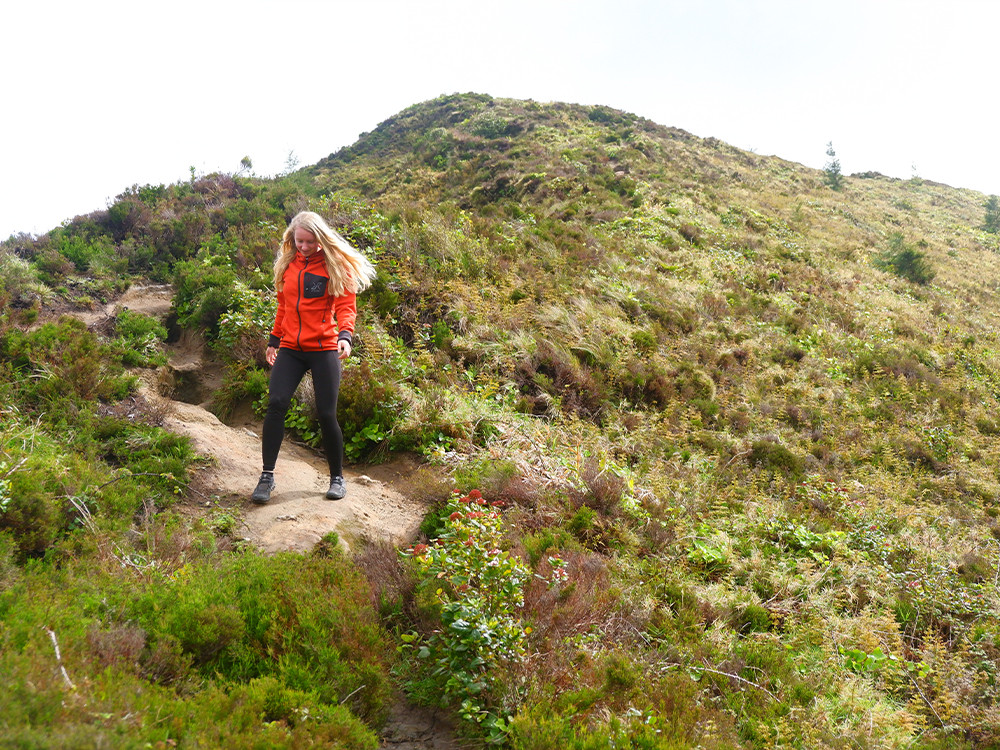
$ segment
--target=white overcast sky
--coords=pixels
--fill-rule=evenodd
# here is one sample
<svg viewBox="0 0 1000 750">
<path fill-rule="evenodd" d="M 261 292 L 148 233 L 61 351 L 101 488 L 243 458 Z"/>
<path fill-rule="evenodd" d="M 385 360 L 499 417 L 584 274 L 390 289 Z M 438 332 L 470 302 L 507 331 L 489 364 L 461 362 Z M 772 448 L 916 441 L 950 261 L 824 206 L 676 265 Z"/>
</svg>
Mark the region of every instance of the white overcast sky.
<svg viewBox="0 0 1000 750">
<path fill-rule="evenodd" d="M 553 0 L 241 0 L 129 0 L 3 2 L 0 24 L 0 239 L 16 232 L 42 233 L 75 216 L 103 208 L 130 185 L 170 183 L 188 178 L 192 165 L 199 173 L 238 170 L 241 158 L 250 155 L 258 176 L 281 172 L 291 151 L 302 167 L 330 154 L 403 108 L 443 94 L 474 91 L 500 97 L 608 105 L 762 154 L 773 154 L 814 167 L 824 166 L 826 144 L 832 140 L 845 173 L 873 170 L 901 178 L 919 177 L 989 193 L 1000 193 L 1000 159 L 997 155 L 997 40 L 1000 29 L 999 0 L 587 0 L 576 2 Z"/>
</svg>

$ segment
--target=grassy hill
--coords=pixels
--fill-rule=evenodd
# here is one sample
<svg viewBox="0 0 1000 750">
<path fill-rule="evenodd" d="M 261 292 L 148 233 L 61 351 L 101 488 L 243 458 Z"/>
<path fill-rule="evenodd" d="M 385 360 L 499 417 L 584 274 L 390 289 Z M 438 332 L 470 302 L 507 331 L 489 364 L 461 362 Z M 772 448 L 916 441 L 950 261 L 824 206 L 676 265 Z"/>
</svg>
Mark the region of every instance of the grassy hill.
<svg viewBox="0 0 1000 750">
<path fill-rule="evenodd" d="M 202 717 L 186 741 L 215 726 L 206 716 L 221 705 L 281 706 L 248 711 L 233 736 L 266 719 L 283 747 L 322 736 L 296 712 L 305 705 L 359 748 L 375 735 L 331 708 L 360 684 L 379 684 L 350 707 L 377 732 L 390 682 L 465 718 L 474 736 L 520 748 L 838 748 L 986 748 L 1000 744 L 998 578 L 1000 563 L 997 328 L 998 240 L 982 230 L 985 195 L 928 182 L 855 174 L 833 191 L 820 171 L 747 152 L 612 109 L 494 99 L 468 93 L 412 106 L 317 164 L 272 180 L 215 173 L 170 186 L 133 186 L 104 211 L 75 219 L 41 237 L 10 238 L 0 249 L 3 397 L 0 483 L 0 649 L 6 692 L 25 704 L 5 726 L 42 746 L 63 746 L 39 723 L 42 715 L 88 739 L 109 732 L 149 742 L 159 729 L 116 717 L 142 714 L 122 697 L 95 711 L 93 692 L 73 694 L 88 707 L 71 716 L 60 680 L 29 665 L 52 649 L 42 625 L 76 639 L 65 658 L 96 685 L 121 671 L 147 700 Z M 372 605 L 351 593 L 364 633 L 337 630 L 337 638 L 366 643 L 364 658 L 346 663 L 306 648 L 292 667 L 274 655 L 243 576 L 285 578 L 294 562 L 231 551 L 224 529 L 184 525 L 170 508 L 187 490 L 190 451 L 142 414 L 127 367 L 158 366 L 156 343 L 168 333 L 138 316 L 123 316 L 95 334 L 67 321 L 28 328 L 54 308 L 97 304 L 140 277 L 174 282 L 176 327 L 201 330 L 230 370 L 215 406 L 222 417 L 265 393 L 264 334 L 270 315 L 269 266 L 284 222 L 303 207 L 318 210 L 376 262 L 380 276 L 360 304 L 357 357 L 345 376 L 340 407 L 350 461 L 378 460 L 393 452 L 415 452 L 450 475 L 444 483 L 429 471 L 413 488 L 438 504 L 425 523 L 426 543 L 404 554 L 374 546 L 348 560 L 336 555 L 301 562 L 317 575 L 370 584 Z M 124 597 L 136 579 L 177 588 L 177 605 L 149 591 Z M 100 643 L 125 628 L 136 645 L 110 660 Z M 183 605 L 215 613 L 196 633 L 186 632 Z M 307 441 L 315 429 L 304 404 L 288 420 Z M 233 583 L 212 598 L 200 588 L 217 569 Z M 60 590 L 58 626 L 37 590 Z M 339 688 L 302 676 L 334 669 Z M 167 681 L 157 672 L 161 651 L 173 659 Z M 142 553 L 141 575 L 121 561 Z"/>
</svg>

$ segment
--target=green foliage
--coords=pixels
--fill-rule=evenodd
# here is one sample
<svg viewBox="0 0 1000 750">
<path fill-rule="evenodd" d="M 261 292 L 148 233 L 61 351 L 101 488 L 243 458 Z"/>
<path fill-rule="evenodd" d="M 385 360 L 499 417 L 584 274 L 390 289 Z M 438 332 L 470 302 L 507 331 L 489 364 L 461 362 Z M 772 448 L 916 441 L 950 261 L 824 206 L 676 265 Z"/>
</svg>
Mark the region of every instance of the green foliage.
<svg viewBox="0 0 1000 750">
<path fill-rule="evenodd" d="M 227 418 L 240 403 L 251 403 L 260 415 L 265 410 L 269 384 L 269 371 L 244 362 L 228 367 L 222 386 L 212 394 L 211 407 L 214 413 L 221 418 Z"/>
<path fill-rule="evenodd" d="M 577 509 L 566 525 L 567 530 L 579 538 L 586 538 L 594 528 L 597 517 L 597 511 L 585 505 Z"/>
<path fill-rule="evenodd" d="M 433 592 L 442 627 L 423 640 L 418 635 L 404 635 L 404 645 L 429 664 L 429 678 L 440 691 L 438 701 L 441 706 L 457 706 L 462 718 L 479 725 L 493 742 L 501 742 L 506 732 L 508 718 L 493 705 L 494 670 L 521 657 L 525 651 L 526 632 L 517 614 L 524 602 L 524 586 L 531 574 L 521 561 L 502 549 L 504 528 L 499 510 L 487 504 L 477 490 L 468 495 L 450 499 L 441 514 L 443 527 L 431 544 L 414 547 L 409 552 L 418 564 L 418 588 Z"/>
<path fill-rule="evenodd" d="M 487 109 L 471 119 L 468 124 L 468 128 L 471 133 L 486 138 L 498 138 L 516 133 L 519 128 L 517 124 L 508 120 L 492 110 Z"/>
<path fill-rule="evenodd" d="M 755 604 L 748 604 L 739 610 L 735 615 L 732 623 L 735 630 L 741 634 L 752 633 L 765 633 L 771 631 L 773 624 L 772 617 L 766 608 Z"/>
<path fill-rule="evenodd" d="M 845 533 L 840 531 L 820 532 L 812 531 L 803 525 L 787 519 L 774 519 L 764 525 L 764 533 L 770 539 L 780 544 L 790 551 L 805 554 L 821 564 L 827 562 L 834 554 Z"/>
<path fill-rule="evenodd" d="M 871 654 L 859 649 L 846 649 L 840 645 L 838 649 L 845 662 L 845 666 L 851 671 L 859 673 L 874 673 L 879 671 L 885 662 L 897 659 L 890 654 L 883 653 L 881 647 L 877 647 Z"/>
<path fill-rule="evenodd" d="M 92 427 L 97 449 L 104 460 L 113 466 L 119 466 L 130 472 L 145 474 L 162 480 L 163 489 L 168 492 L 176 491 L 179 483 L 184 485 L 188 465 L 194 460 L 194 453 L 188 438 L 169 432 L 160 427 L 137 424 L 127 419 L 110 416 L 96 418 Z"/>
<path fill-rule="evenodd" d="M 115 337 L 110 345 L 119 351 L 124 365 L 130 367 L 142 366 L 147 367 L 161 366 L 167 362 L 161 350 L 162 345 L 167 337 L 167 330 L 159 321 L 144 314 L 124 309 L 119 312 L 115 321 Z"/>
<path fill-rule="evenodd" d="M 136 381 L 122 369 L 120 341 L 105 346 L 79 322 L 65 317 L 57 323 L 46 323 L 27 334 L 13 328 L 0 336 L 0 361 L 9 406 L 0 417 L 0 462 L 6 464 L 7 495 L 0 509 L 0 527 L 10 529 L 22 555 L 42 555 L 73 529 L 90 522 L 91 515 L 114 524 L 131 518 L 145 503 L 166 502 L 187 485 L 187 469 L 194 456 L 187 440 L 145 423 L 144 407 L 134 402 L 127 410 L 130 416 L 115 416 L 119 401 L 131 395 Z M 122 335 L 144 337 L 156 327 L 147 317 L 123 315 Z"/>
<path fill-rule="evenodd" d="M 655 350 L 658 343 L 654 335 L 648 331 L 643 330 L 639 330 L 632 333 L 631 340 L 638 350 L 647 354 Z"/>
<path fill-rule="evenodd" d="M 266 341 L 274 320 L 277 302 L 273 294 L 266 290 L 253 289 L 246 282 L 235 278 L 231 295 L 226 305 L 226 311 L 219 316 L 217 337 L 215 343 L 215 349 L 238 363 L 253 359 L 262 351 L 262 342 Z"/>
<path fill-rule="evenodd" d="M 995 234 L 1000 233 L 1000 198 L 995 195 L 990 195 L 983 205 L 985 213 L 982 227 L 984 231 Z"/>
<path fill-rule="evenodd" d="M 56 230 L 52 234 L 56 251 L 74 265 L 76 271 L 81 272 L 95 271 L 99 273 L 104 270 L 121 269 L 114 265 L 115 257 L 115 249 L 109 238 L 99 236 L 91 239 L 81 234 L 71 234 L 65 230 Z"/>
<path fill-rule="evenodd" d="M 236 251 L 235 247 L 216 236 L 199 250 L 198 256 L 191 260 L 177 263 L 174 268 L 175 299 L 174 304 L 179 324 L 185 327 L 203 328 L 211 341 L 219 336 L 223 316 L 235 310 L 238 302 L 247 304 L 252 296 L 245 285 L 238 287 L 238 276 L 233 264 L 233 255 Z M 250 315 L 247 324 L 251 326 L 259 315 L 254 316 L 252 304 L 250 313 L 237 313 L 235 318 L 227 319 L 227 334 L 235 338 L 245 315 Z"/>
<path fill-rule="evenodd" d="M 58 474 L 70 470 L 80 471 L 82 478 L 93 475 L 88 469 L 56 447 L 39 428 L 13 411 L 4 411 L 0 418 L 0 529 L 12 552 L 16 547 L 19 556 L 42 554 L 63 534 L 71 528 L 73 523 L 68 505 L 62 496 L 68 488 Z"/>
<path fill-rule="evenodd" d="M 108 359 L 101 344 L 82 322 L 66 317 L 55 323 L 48 322 L 28 334 L 14 329 L 0 335 L 0 362 L 5 363 L 21 388 L 23 397 L 36 407 L 55 410 L 56 415 L 69 416 L 59 411 L 69 403 L 75 412 L 86 402 L 94 400 L 117 400 L 129 394 L 135 387 L 135 379 L 125 374 L 118 358 Z"/>
<path fill-rule="evenodd" d="M 794 480 L 801 476 L 804 469 L 804 461 L 785 446 L 770 440 L 758 440 L 752 444 L 748 459 L 751 464 L 770 470 Z"/>
<path fill-rule="evenodd" d="M 710 574 L 717 574 L 729 569 L 729 560 L 725 549 L 708 540 L 693 539 L 691 549 L 687 554 L 687 559 L 696 566 L 703 569 Z"/>
<path fill-rule="evenodd" d="M 370 421 L 359 430 L 355 430 L 349 442 L 345 444 L 345 456 L 352 461 L 359 461 L 365 456 L 384 442 L 388 435 L 378 423 Z"/>
<path fill-rule="evenodd" d="M 343 374 L 338 401 L 340 423 L 344 433 L 346 455 L 352 461 L 370 460 L 384 454 L 388 441 L 394 440 L 405 441 L 407 436 L 394 436 L 395 429 L 406 415 L 405 406 L 394 383 L 396 379 L 391 368 L 384 364 L 373 366 L 362 360 L 359 365 L 348 370 Z"/>
<path fill-rule="evenodd" d="M 894 232 L 889 235 L 889 247 L 876 258 L 876 265 L 916 284 L 923 285 L 929 284 L 935 277 L 936 273 L 925 252 L 906 243 L 904 236 L 901 232 Z"/>
<path fill-rule="evenodd" d="M 347 700 L 358 714 L 376 723 L 388 709 L 389 689 L 385 673 L 385 637 L 367 607 L 367 589 L 342 559 L 324 557 L 304 558 L 288 555 L 266 558 L 253 556 L 233 557 L 219 565 L 187 568 L 181 582 L 162 582 L 122 601 L 123 610 L 155 640 L 179 645 L 181 655 L 205 677 L 242 681 L 273 675 L 291 688 L 312 693 L 327 705 Z M 272 657 L 276 651 L 284 656 L 278 661 Z"/>
</svg>

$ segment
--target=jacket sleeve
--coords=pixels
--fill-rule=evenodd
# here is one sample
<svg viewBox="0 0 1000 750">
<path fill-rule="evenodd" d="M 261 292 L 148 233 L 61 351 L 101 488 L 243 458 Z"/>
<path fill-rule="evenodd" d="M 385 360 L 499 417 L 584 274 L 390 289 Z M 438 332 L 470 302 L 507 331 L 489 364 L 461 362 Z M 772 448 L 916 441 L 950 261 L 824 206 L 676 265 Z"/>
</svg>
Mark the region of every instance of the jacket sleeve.
<svg viewBox="0 0 1000 750">
<path fill-rule="evenodd" d="M 351 343 L 353 338 L 353 334 L 357 312 L 356 303 L 356 294 L 351 292 L 346 292 L 334 300 L 334 312 L 338 327 L 338 340 L 345 340 Z"/>
<path fill-rule="evenodd" d="M 277 309 L 274 323 L 269 337 L 268 346 L 276 348 L 279 346 L 281 338 L 281 327 L 284 315 L 284 297 L 281 291 L 277 291 Z"/>
</svg>

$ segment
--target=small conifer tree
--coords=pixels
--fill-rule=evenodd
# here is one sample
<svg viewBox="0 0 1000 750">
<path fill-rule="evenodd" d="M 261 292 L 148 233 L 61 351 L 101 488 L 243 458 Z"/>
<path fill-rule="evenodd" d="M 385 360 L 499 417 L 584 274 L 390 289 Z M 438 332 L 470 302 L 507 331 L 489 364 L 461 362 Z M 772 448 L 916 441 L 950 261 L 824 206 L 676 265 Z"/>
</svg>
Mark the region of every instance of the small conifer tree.
<svg viewBox="0 0 1000 750">
<path fill-rule="evenodd" d="M 828 143 L 826 153 L 830 160 L 824 167 L 824 183 L 833 190 L 841 190 L 844 183 L 841 171 L 841 166 L 831 141 Z"/>
<path fill-rule="evenodd" d="M 1000 232 L 1000 198 L 995 195 L 990 195 L 984 204 L 985 214 L 983 230 L 995 234 Z"/>
</svg>

